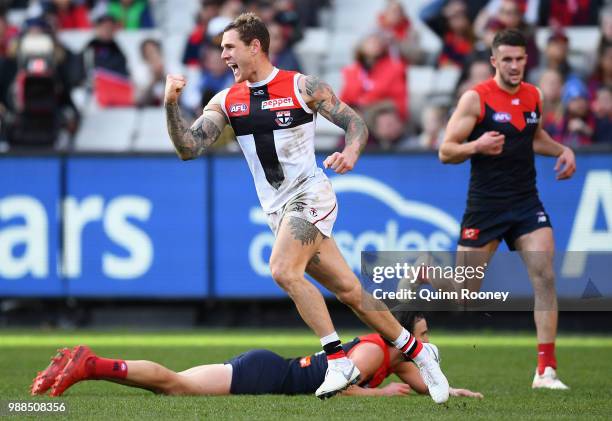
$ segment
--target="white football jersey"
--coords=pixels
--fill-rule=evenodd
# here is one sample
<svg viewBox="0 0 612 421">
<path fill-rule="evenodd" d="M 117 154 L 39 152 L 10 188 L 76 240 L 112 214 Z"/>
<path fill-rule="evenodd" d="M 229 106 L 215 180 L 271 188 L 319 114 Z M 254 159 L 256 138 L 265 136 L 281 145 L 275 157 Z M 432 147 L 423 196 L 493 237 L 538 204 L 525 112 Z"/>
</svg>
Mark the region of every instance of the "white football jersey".
<svg viewBox="0 0 612 421">
<path fill-rule="evenodd" d="M 297 84 L 300 74 L 275 68 L 269 77 L 260 82 L 254 83 L 244 82 L 237 84 L 221 93 L 222 107 L 233 129 L 250 168 L 261 205 L 265 213 L 272 213 L 280 209 L 294 196 L 304 191 L 311 185 L 326 179 L 325 173 L 316 164 L 314 143 L 316 116 L 303 100 Z"/>
</svg>

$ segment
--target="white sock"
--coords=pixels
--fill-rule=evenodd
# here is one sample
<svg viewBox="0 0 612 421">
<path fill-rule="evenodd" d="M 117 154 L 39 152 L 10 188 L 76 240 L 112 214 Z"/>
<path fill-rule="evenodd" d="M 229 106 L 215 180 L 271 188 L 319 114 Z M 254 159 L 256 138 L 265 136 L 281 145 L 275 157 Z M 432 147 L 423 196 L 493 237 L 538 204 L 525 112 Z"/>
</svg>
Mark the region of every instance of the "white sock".
<svg viewBox="0 0 612 421">
<path fill-rule="evenodd" d="M 393 342 L 393 343 L 398 350 L 403 351 L 407 344 L 410 342 L 410 345 L 412 345 L 412 340 L 414 339 L 407 329 L 403 328 L 399 336 Z"/>
<path fill-rule="evenodd" d="M 402 331 L 396 340 L 393 341 L 393 343 L 397 349 L 399 349 L 402 353 L 406 354 L 408 350 L 409 350 L 413 347 L 417 340 L 413 335 L 411 335 L 407 329 L 403 328 Z M 421 353 L 420 353 L 413 359 L 416 361 Z"/>
<path fill-rule="evenodd" d="M 341 342 L 338 335 L 335 331 L 330 334 L 324 337 L 320 338 L 320 341 L 323 348 L 326 345 L 335 342 Z M 336 358 L 328 361 L 328 366 L 336 366 L 345 364 L 348 360 L 347 356 L 340 358 Z"/>
<path fill-rule="evenodd" d="M 321 346 L 323 347 L 328 344 L 335 341 L 340 341 L 340 339 L 336 331 L 335 331 L 330 334 L 321 338 L 320 339 Z"/>
</svg>

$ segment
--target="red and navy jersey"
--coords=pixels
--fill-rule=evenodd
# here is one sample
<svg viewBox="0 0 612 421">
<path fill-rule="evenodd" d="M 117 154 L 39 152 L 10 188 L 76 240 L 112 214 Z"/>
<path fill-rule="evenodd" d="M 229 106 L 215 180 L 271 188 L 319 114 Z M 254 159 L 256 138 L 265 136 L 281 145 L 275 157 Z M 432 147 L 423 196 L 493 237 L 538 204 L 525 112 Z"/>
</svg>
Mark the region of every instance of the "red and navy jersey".
<svg viewBox="0 0 612 421">
<path fill-rule="evenodd" d="M 324 352 L 322 351 L 313 355 L 288 360 L 289 364 L 289 368 L 288 373 L 284 380 L 283 390 L 285 394 L 307 394 L 314 393 L 324 380 L 327 367 L 327 358 Z M 361 380 L 359 385 L 363 387 L 374 388 L 379 385 L 393 372 L 390 365 L 390 357 L 387 345 L 379 334 L 370 334 L 355 338 L 351 341 L 342 345 L 344 350 L 349 356 L 352 352 L 359 344 L 368 342 L 378 345 L 382 350 L 384 354 L 383 363 L 371 377 Z"/>
<path fill-rule="evenodd" d="M 363 387 L 374 388 L 378 387 L 393 371 L 390 364 L 390 356 L 388 347 L 381 335 L 376 333 L 377 334 L 371 334 L 359 337 L 360 343 L 373 343 L 381 348 L 383 352 L 383 362 L 372 376 L 360 381 L 359 385 Z M 347 356 L 350 356 L 353 351 L 354 351 L 355 347 L 353 347 L 347 351 Z"/>
<path fill-rule="evenodd" d="M 312 184 L 321 181 L 326 175 L 317 167 L 314 149 L 315 125 L 315 114 L 304 101 L 298 87 L 299 73 L 281 70 L 275 68 L 268 78 L 260 82 L 254 83 L 244 82 L 236 84 L 222 94 L 222 107 L 233 129 L 250 168 L 262 207 L 266 213 L 275 212 L 284 206 L 291 197 L 304 191 Z"/>
<path fill-rule="evenodd" d="M 476 140 L 487 131 L 496 131 L 506 136 L 502 154 L 495 156 L 477 154 L 471 157 L 471 174 L 467 205 L 469 211 L 504 209 L 515 203 L 530 201 L 539 202 L 536 186 L 536 172 L 534 162 L 533 141 L 541 116 L 541 100 L 537 88 L 523 81 L 515 94 L 511 94 L 501 89 L 493 78 L 474 87 L 480 98 L 480 116 L 467 141 Z"/>
</svg>

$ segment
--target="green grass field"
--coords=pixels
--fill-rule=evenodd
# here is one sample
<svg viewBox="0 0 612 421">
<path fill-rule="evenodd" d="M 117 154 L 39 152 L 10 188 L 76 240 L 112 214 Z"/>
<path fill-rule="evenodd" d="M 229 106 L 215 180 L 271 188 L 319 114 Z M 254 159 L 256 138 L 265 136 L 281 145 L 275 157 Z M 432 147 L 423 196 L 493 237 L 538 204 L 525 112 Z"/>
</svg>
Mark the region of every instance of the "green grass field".
<svg viewBox="0 0 612 421">
<path fill-rule="evenodd" d="M 572 387 L 571 391 L 532 391 L 530 387 L 535 361 L 535 339 L 532 334 L 500 335 L 489 332 L 457 334 L 435 332 L 431 339 L 440 347 L 443 368 L 452 386 L 469 388 L 483 393 L 486 399 L 451 398 L 447 405 L 435 405 L 428 397 L 416 396 L 385 398 L 339 397 L 321 402 L 313 396 L 296 396 L 167 397 L 154 395 L 149 392 L 100 381 L 83 382 L 73 387 L 58 401 L 65 402 L 68 409 L 67 417 L 73 419 L 274 419 L 471 419 L 612 419 L 612 337 L 577 336 L 560 336 L 557 349 L 561 378 Z M 43 401 L 52 399 L 45 397 L 29 397 L 28 387 L 37 370 L 44 368 L 57 347 L 82 343 L 90 345 L 99 355 L 129 359 L 147 359 L 156 361 L 178 371 L 199 364 L 221 362 L 234 355 L 254 347 L 265 347 L 288 357 L 309 354 L 319 350 L 318 340 L 307 331 L 212 331 L 145 333 L 121 332 L 45 332 L 0 330 L 0 399 L 5 406 L 8 401 Z M 353 338 L 345 334 L 344 341 Z"/>
</svg>

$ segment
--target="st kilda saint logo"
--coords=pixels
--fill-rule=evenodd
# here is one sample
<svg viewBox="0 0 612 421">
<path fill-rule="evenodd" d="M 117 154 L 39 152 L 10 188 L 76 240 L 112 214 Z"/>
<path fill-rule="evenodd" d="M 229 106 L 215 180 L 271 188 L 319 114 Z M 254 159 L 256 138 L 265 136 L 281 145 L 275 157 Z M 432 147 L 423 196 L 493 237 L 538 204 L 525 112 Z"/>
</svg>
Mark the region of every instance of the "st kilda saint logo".
<svg viewBox="0 0 612 421">
<path fill-rule="evenodd" d="M 282 127 L 286 127 L 290 125 L 293 121 L 293 116 L 292 118 L 290 109 L 285 111 L 280 111 L 276 112 L 276 117 L 275 121 L 278 126 Z"/>
</svg>

